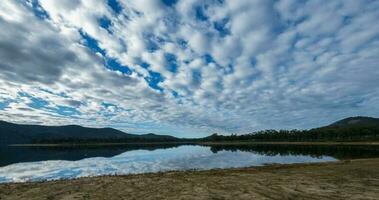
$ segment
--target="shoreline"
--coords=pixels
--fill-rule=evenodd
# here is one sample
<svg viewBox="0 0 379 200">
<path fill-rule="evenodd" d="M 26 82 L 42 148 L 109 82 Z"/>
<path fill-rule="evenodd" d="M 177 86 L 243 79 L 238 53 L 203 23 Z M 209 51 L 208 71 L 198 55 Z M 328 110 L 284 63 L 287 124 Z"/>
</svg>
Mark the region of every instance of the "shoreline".
<svg viewBox="0 0 379 200">
<path fill-rule="evenodd" d="M 11 147 L 63 147 L 82 146 L 115 146 L 134 145 L 152 145 L 150 146 L 157 145 L 171 145 L 169 144 L 176 145 L 191 145 L 195 143 L 185 142 L 131 142 L 129 143 L 81 143 L 83 144 L 75 143 L 70 144 L 68 143 L 59 143 L 39 144 L 10 144 L 6 146 Z"/>
<path fill-rule="evenodd" d="M 46 144 L 10 144 L 6 146 L 11 147 L 64 147 L 87 146 L 116 146 L 137 145 L 171 145 L 169 144 L 176 145 L 203 145 L 207 146 L 226 145 L 224 146 L 233 145 L 350 145 L 359 146 L 363 145 L 374 146 L 379 146 L 379 142 L 257 142 L 235 141 L 229 141 L 227 142 L 222 141 L 218 142 L 141 142 L 119 143 L 99 143 L 75 144 L 77 143 L 70 144 L 64 143 L 60 144 L 56 143 Z"/>
<path fill-rule="evenodd" d="M 207 199 L 211 198 L 220 199 L 249 199 L 253 198 L 260 199 L 284 199 L 295 198 L 318 199 L 375 199 L 379 194 L 379 158 L 313 163 L 291 164 L 277 164 L 255 167 L 223 169 L 216 169 L 200 171 L 193 170 L 187 171 L 175 171 L 139 174 L 108 176 L 86 177 L 68 180 L 59 180 L 40 182 L 16 183 L 8 183 L 0 184 L 0 199 L 42 199 L 53 197 L 68 199 L 97 199 L 110 198 L 119 199 L 123 197 L 127 199 L 159 199 L 163 197 L 170 199 Z"/>
<path fill-rule="evenodd" d="M 205 145 L 379 145 L 379 142 L 224 142 L 220 141 L 222 142 L 204 142 L 198 144 Z"/>
</svg>

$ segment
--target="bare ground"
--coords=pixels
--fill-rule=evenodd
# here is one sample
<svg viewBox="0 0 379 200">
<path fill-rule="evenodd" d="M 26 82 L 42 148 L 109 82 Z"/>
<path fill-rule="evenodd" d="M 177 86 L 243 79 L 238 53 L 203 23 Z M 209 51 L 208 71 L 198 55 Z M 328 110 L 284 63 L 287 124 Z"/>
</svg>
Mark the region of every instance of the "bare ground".
<svg viewBox="0 0 379 200">
<path fill-rule="evenodd" d="M 260 167 L 237 169 L 214 170 L 204 171 L 173 172 L 120 176 L 109 176 L 86 178 L 82 178 L 75 180 L 68 180 L 33 183 L 0 184 L 0 199 L 122 199 L 238 199 L 366 199 L 379 199 L 379 159 L 366 159 L 362 160 L 343 161 L 330 163 L 283 165 L 275 165 Z"/>
</svg>

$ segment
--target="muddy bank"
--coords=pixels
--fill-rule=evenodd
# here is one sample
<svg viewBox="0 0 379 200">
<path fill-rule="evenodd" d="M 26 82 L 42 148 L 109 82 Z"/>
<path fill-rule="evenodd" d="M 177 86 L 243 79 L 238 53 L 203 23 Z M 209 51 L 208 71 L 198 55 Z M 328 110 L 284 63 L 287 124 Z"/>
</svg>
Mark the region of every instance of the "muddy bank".
<svg viewBox="0 0 379 200">
<path fill-rule="evenodd" d="M 262 167 L 201 171 L 174 172 L 119 176 L 108 176 L 37 183 L 0 184 L 0 199 L 379 199 L 379 159 L 364 159 L 329 163 L 309 164 L 275 165 Z"/>
</svg>

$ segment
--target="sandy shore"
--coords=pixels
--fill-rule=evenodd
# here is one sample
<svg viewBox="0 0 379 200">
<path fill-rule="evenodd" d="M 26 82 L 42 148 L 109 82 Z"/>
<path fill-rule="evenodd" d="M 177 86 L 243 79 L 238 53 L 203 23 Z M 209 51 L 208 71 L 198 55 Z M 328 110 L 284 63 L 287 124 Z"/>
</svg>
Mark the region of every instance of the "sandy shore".
<svg viewBox="0 0 379 200">
<path fill-rule="evenodd" d="M 330 163 L 308 164 L 277 165 L 249 168 L 202 171 L 173 172 L 120 176 L 108 176 L 37 183 L 0 184 L 0 199 L 119 199 L 379 199 L 379 159 L 364 159 L 360 160 L 344 161 Z"/>
</svg>

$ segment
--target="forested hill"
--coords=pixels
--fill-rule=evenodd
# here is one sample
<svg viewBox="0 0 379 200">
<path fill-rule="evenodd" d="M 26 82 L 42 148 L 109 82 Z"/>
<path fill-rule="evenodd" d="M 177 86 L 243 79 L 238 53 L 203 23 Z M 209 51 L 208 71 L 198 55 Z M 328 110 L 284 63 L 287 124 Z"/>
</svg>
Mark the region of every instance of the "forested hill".
<svg viewBox="0 0 379 200">
<path fill-rule="evenodd" d="M 368 117 L 350 117 L 323 127 L 306 130 L 267 130 L 254 132 L 249 134 L 239 135 L 231 135 L 227 136 L 215 134 L 204 138 L 196 139 L 182 139 L 167 135 L 158 135 L 151 133 L 142 135 L 130 134 L 111 128 L 89 128 L 75 125 L 59 126 L 23 125 L 0 121 L 0 145 L 15 144 L 46 143 L 73 143 L 77 144 L 86 143 L 96 143 L 153 142 L 201 142 L 224 141 L 277 141 L 300 142 L 307 141 L 312 142 L 339 141 L 344 142 L 367 141 L 379 141 L 379 119 Z"/>
<path fill-rule="evenodd" d="M 1 121 L 0 122 L 0 144 L 19 144 L 42 143 L 67 143 L 100 142 L 145 142 L 168 141 L 177 141 L 178 138 L 166 135 L 147 134 L 143 135 L 130 134 L 111 128 L 89 128 L 76 125 L 58 126 L 27 125 L 17 124 Z"/>
<path fill-rule="evenodd" d="M 320 127 L 323 128 L 330 128 L 347 127 L 363 127 L 368 126 L 379 127 L 379 118 L 367 117 L 357 116 L 359 117 L 351 117 L 343 119 L 324 127 Z"/>
<path fill-rule="evenodd" d="M 359 141 L 379 141 L 379 119 L 370 117 L 349 117 L 331 124 L 323 127 L 306 130 L 267 130 L 254 132 L 249 134 L 241 135 L 221 136 L 223 135 L 214 134 L 210 136 L 203 139 L 205 141 L 276 141 L 302 142 L 305 141 L 317 142 L 332 141 L 338 142 L 339 141 L 352 141 L 350 142 Z"/>
</svg>

